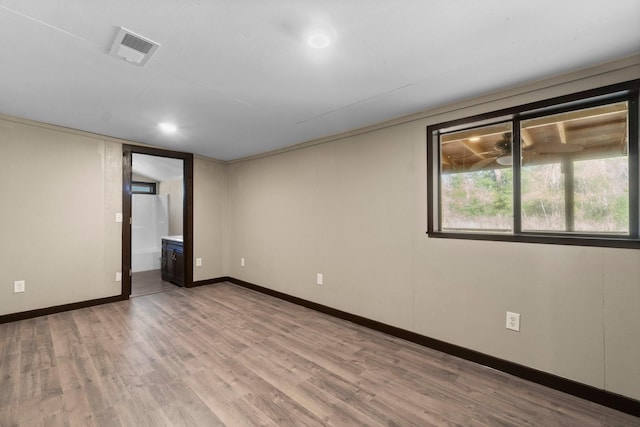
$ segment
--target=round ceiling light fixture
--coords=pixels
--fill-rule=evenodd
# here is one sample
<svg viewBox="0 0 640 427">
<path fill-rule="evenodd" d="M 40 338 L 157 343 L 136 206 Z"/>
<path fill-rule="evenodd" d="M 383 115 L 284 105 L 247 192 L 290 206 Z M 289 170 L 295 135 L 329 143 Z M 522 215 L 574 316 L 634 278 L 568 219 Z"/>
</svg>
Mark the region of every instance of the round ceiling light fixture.
<svg viewBox="0 0 640 427">
<path fill-rule="evenodd" d="M 177 131 L 177 127 L 175 124 L 168 122 L 162 122 L 157 126 L 165 133 L 174 133 Z"/>
<path fill-rule="evenodd" d="M 313 32 L 308 35 L 307 40 L 307 44 L 311 47 L 315 49 L 323 49 L 327 47 L 331 44 L 331 39 L 326 33 L 320 32 Z"/>
<path fill-rule="evenodd" d="M 304 38 L 308 46 L 314 49 L 324 49 L 330 46 L 332 42 L 334 42 L 336 38 L 336 34 L 334 30 L 329 26 L 325 25 L 319 25 L 317 24 L 310 27 L 306 30 L 304 34 Z"/>
</svg>

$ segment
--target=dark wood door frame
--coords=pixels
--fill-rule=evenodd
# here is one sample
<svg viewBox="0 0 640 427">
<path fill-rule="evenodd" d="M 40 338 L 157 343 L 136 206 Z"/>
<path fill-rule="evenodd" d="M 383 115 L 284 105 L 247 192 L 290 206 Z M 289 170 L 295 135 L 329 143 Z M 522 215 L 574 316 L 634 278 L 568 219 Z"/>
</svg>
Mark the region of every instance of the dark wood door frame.
<svg viewBox="0 0 640 427">
<path fill-rule="evenodd" d="M 131 192 L 132 172 L 132 154 L 141 154 L 180 159 L 184 161 L 183 172 L 183 211 L 184 267 L 184 281 L 185 287 L 193 287 L 193 154 L 155 148 L 124 144 L 123 149 L 123 185 L 122 196 L 123 214 L 122 239 L 122 297 L 128 299 L 131 293 L 131 268 L 132 262 L 131 239 L 132 196 Z"/>
</svg>

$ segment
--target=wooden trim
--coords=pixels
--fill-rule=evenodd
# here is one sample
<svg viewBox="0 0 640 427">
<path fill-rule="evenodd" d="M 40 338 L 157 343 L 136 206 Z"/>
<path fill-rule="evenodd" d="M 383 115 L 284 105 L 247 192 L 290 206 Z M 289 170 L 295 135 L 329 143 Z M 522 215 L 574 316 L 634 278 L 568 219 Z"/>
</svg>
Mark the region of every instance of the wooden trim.
<svg viewBox="0 0 640 427">
<path fill-rule="evenodd" d="M 151 147 L 123 144 L 123 188 L 122 192 L 123 214 L 124 220 L 122 230 L 122 266 L 123 272 L 122 295 L 128 298 L 131 293 L 131 276 L 127 273 L 131 268 L 131 225 L 128 221 L 132 214 L 131 207 L 132 157 L 133 153 L 180 159 L 184 161 L 183 170 L 183 237 L 184 243 L 183 247 L 184 255 L 184 287 L 188 288 L 193 286 L 193 154 Z"/>
<path fill-rule="evenodd" d="M 627 99 L 633 96 L 640 86 L 640 78 L 628 81 L 605 86 L 533 102 L 528 103 L 461 118 L 433 124 L 427 126 L 430 132 L 441 130 L 449 132 L 458 127 L 471 126 L 477 122 L 500 120 L 504 117 L 510 120 L 517 116 L 522 119 L 526 119 L 589 107 Z"/>
<path fill-rule="evenodd" d="M 129 296 L 125 296 L 121 294 L 115 296 L 83 301 L 61 305 L 14 313 L 4 315 L 0 315 L 0 324 L 23 320 L 79 309 L 120 301 L 128 300 Z M 223 277 L 215 278 L 193 282 L 192 287 L 194 287 L 232 281 L 231 277 L 225 276 Z"/>
<path fill-rule="evenodd" d="M 478 240 L 500 242 L 512 242 L 578 246 L 599 247 L 633 249 L 640 249 L 640 240 L 636 239 L 616 238 L 597 238 L 592 235 L 546 234 L 520 233 L 522 234 L 495 234 L 473 233 L 439 232 L 426 232 L 429 238 L 459 239 L 462 240 Z"/>
<path fill-rule="evenodd" d="M 122 235 L 121 250 L 121 261 L 122 279 L 121 296 L 127 300 L 131 293 L 131 277 L 129 273 L 131 269 L 132 256 L 131 247 L 131 228 L 130 219 L 132 216 L 132 199 L 131 195 L 132 173 L 132 151 L 129 146 L 123 145 L 122 149 L 123 161 L 122 174 L 122 200 L 123 218 L 121 234 Z"/>
<path fill-rule="evenodd" d="M 640 153 L 640 106 L 638 105 L 640 98 L 640 89 L 636 91 L 634 98 L 629 101 L 628 108 L 629 119 L 628 126 L 628 138 L 629 160 L 631 165 L 639 165 Z M 629 200 L 630 210 L 629 214 L 630 232 L 631 236 L 640 236 L 640 166 L 629 168 Z"/>
<path fill-rule="evenodd" d="M 640 401 L 610 392 L 528 367 L 463 347 L 425 336 L 406 330 L 300 298 L 234 278 L 228 278 L 229 282 L 237 285 L 336 317 L 381 332 L 476 363 L 486 366 L 547 387 L 564 392 L 589 401 L 636 416 L 640 416 Z"/>
<path fill-rule="evenodd" d="M 230 277 L 226 276 L 225 277 L 221 277 L 217 278 L 209 279 L 198 281 L 194 281 L 192 287 L 194 287 L 206 285 L 219 283 L 224 282 L 229 282 L 233 280 Z"/>
<path fill-rule="evenodd" d="M 59 313 L 79 309 L 120 301 L 129 299 L 117 294 L 116 296 L 102 298 L 78 302 L 55 306 L 31 310 L 22 312 L 3 315 L 0 315 L 0 324 L 16 321 L 29 319 L 37 317 Z"/>
<path fill-rule="evenodd" d="M 193 154 L 188 154 L 186 158 L 183 158 L 184 162 L 183 192 L 184 196 L 183 203 L 183 221 L 184 259 L 185 279 L 184 286 L 188 288 L 193 286 L 193 216 L 194 211 L 193 180 L 193 173 L 194 169 L 193 162 Z"/>
<path fill-rule="evenodd" d="M 427 129 L 426 165 L 427 167 L 427 225 L 427 234 L 431 233 L 442 228 L 435 223 L 439 217 L 434 211 L 435 208 L 441 206 L 440 201 L 436 204 L 433 199 L 437 195 L 439 198 L 440 192 L 436 186 L 439 186 L 440 178 L 439 163 L 440 165 L 440 154 L 438 138 L 431 129 Z M 437 170 L 437 179 L 434 178 L 436 172 Z"/>
</svg>

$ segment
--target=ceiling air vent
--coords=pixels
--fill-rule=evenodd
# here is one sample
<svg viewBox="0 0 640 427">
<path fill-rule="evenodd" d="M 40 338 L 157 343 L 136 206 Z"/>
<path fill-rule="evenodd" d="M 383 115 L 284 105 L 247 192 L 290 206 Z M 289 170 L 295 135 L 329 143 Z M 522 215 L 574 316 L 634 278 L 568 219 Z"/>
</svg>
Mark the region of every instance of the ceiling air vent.
<svg viewBox="0 0 640 427">
<path fill-rule="evenodd" d="M 160 46 L 159 44 L 124 28 L 121 26 L 109 51 L 110 55 L 120 58 L 137 65 L 144 66 L 151 58 Z"/>
</svg>

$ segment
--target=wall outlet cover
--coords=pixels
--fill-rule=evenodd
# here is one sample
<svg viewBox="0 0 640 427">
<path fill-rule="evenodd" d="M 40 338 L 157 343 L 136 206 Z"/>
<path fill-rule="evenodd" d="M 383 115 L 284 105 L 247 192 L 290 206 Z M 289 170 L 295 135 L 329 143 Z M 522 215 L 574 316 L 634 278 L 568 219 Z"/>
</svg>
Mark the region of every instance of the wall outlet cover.
<svg viewBox="0 0 640 427">
<path fill-rule="evenodd" d="M 24 280 L 20 280 L 18 281 L 14 281 L 14 293 L 20 293 L 25 292 L 26 285 Z"/>
<path fill-rule="evenodd" d="M 507 311 L 506 318 L 506 328 L 512 330 L 516 331 L 520 331 L 520 314 Z"/>
</svg>

